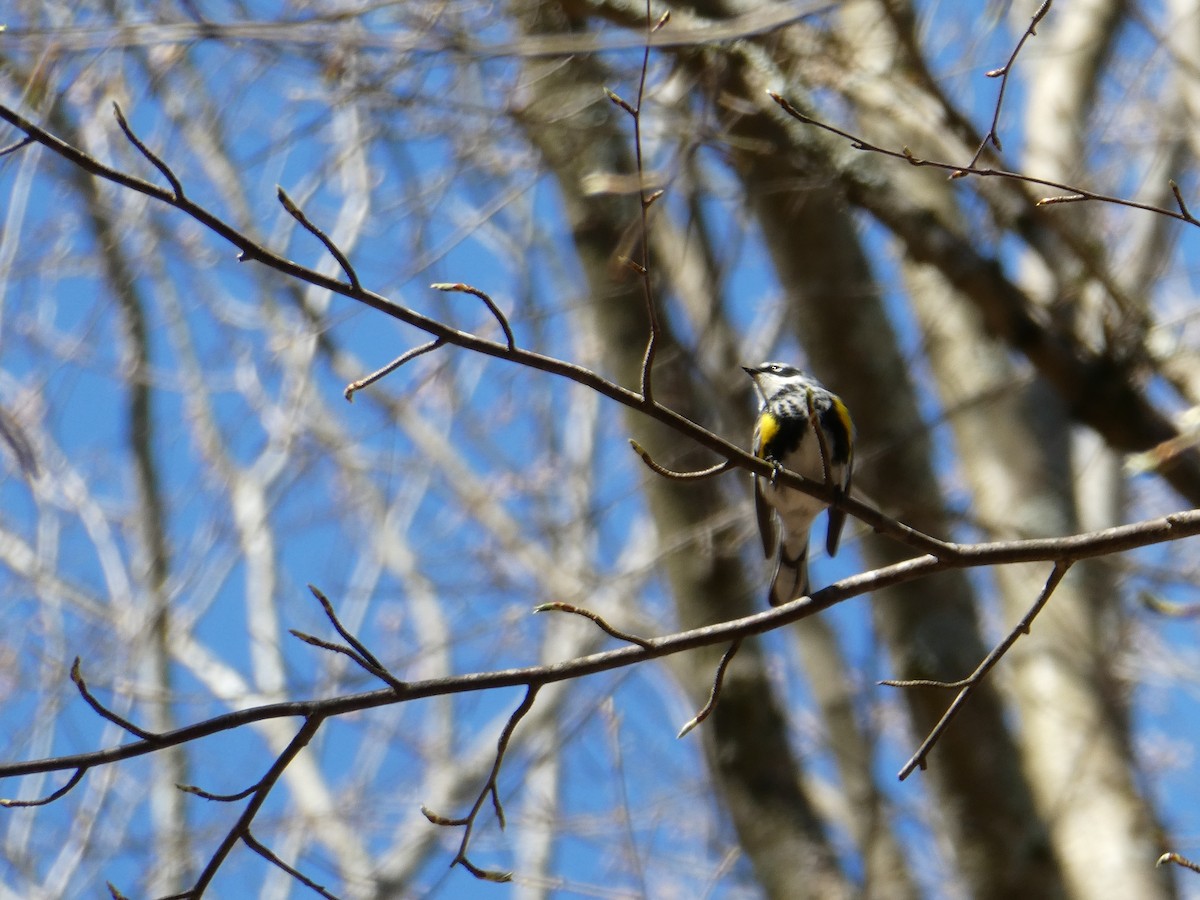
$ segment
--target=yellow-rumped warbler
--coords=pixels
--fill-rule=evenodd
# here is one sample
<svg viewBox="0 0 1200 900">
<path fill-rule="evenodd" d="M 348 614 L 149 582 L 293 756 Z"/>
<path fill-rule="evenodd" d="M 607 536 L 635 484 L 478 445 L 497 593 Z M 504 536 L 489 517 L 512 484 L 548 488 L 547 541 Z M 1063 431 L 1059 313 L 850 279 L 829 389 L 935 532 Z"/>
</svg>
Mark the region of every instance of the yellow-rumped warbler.
<svg viewBox="0 0 1200 900">
<path fill-rule="evenodd" d="M 754 381 L 762 402 L 754 433 L 753 448 L 755 455 L 813 481 L 837 485 L 844 494 L 849 492 L 853 465 L 854 427 L 845 403 L 810 376 L 787 364 L 768 362 L 756 367 L 743 367 Z M 829 505 L 822 500 L 757 475 L 755 479 L 755 507 L 765 555 L 768 559 L 779 550 L 769 595 L 770 604 L 774 607 L 809 594 L 807 555 L 810 529 L 817 515 Z M 845 515 L 841 509 L 829 508 L 826 548 L 831 557 L 836 553 Z M 814 423 L 821 428 L 820 436 L 813 432 Z"/>
</svg>

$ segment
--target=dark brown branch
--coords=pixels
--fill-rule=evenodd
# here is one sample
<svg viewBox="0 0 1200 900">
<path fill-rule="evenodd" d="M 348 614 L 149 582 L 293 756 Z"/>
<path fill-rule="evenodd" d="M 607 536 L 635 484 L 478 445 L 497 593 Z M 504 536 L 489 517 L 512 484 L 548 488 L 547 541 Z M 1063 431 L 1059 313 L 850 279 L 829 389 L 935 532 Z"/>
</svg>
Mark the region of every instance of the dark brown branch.
<svg viewBox="0 0 1200 900">
<path fill-rule="evenodd" d="M 725 675 L 729 664 L 742 645 L 740 638 L 732 642 L 719 661 L 708 700 L 698 713 L 681 728 L 677 735 L 677 739 L 681 739 L 698 725 L 707 719 L 715 709 L 718 702 Z"/>
<path fill-rule="evenodd" d="M 303 212 L 292 200 L 281 186 L 277 185 L 277 198 L 286 211 L 303 227 L 313 235 L 322 243 L 335 259 L 346 275 L 351 289 L 356 290 L 361 290 L 361 285 L 356 272 L 346 256 L 332 239 L 321 229 L 311 222 Z"/>
<path fill-rule="evenodd" d="M 615 638 L 646 648 L 651 647 L 651 642 L 646 639 L 637 636 L 620 630 L 610 624 L 598 614 L 584 608 L 561 602 L 552 602 L 539 605 L 532 610 L 536 613 L 551 611 L 562 612 L 577 615 L 588 619 L 598 626 L 601 630 Z"/>
<path fill-rule="evenodd" d="M 944 571 L 968 567 L 1033 562 L 1073 562 L 1200 535 L 1200 510 L 1192 510 L 1109 529 L 1064 537 L 977 544 L 948 545 L 944 558 L 924 555 L 846 578 L 807 597 L 738 619 L 646 640 L 647 646 L 627 646 L 551 664 L 465 674 L 405 683 L 403 691 L 389 688 L 316 700 L 280 702 L 234 711 L 140 741 L 91 752 L 0 765 L 0 778 L 97 766 L 134 758 L 257 722 L 288 717 L 326 718 L 418 699 L 520 686 L 532 687 L 572 680 L 678 653 L 764 633 L 824 611 L 848 599 Z"/>
<path fill-rule="evenodd" d="M 674 480 L 700 480 L 724 473 L 734 467 L 733 463 L 728 460 L 703 470 L 692 472 L 680 472 L 668 469 L 655 462 L 650 455 L 636 440 L 630 439 L 629 443 L 645 464 L 649 468 L 657 474 L 666 478 Z"/>
<path fill-rule="evenodd" d="M 512 873 L 483 869 L 473 864 L 466 855 L 475 823 L 485 801 L 490 797 L 500 828 L 505 828 L 503 808 L 499 797 L 497 781 L 504 757 L 512 735 L 520 721 L 532 709 L 539 687 L 530 683 L 521 703 L 509 718 L 498 740 L 494 763 L 488 778 L 467 815 L 461 818 L 453 819 L 441 816 L 423 807 L 421 811 L 431 823 L 441 826 L 465 827 L 457 854 L 451 865 L 461 864 L 476 877 L 483 880 L 501 883 L 511 881 Z"/>
<path fill-rule="evenodd" d="M 345 398 L 352 403 L 355 393 L 388 375 L 416 357 L 437 349 L 447 343 L 442 338 L 438 338 L 412 349 L 371 374 L 348 385 L 344 391 Z"/>
<path fill-rule="evenodd" d="M 649 327 L 649 331 L 641 369 L 640 392 L 645 403 L 653 405 L 653 369 L 660 332 L 660 326 L 650 278 L 650 249 L 648 211 L 654 200 L 649 199 L 646 191 L 643 145 L 641 133 L 641 113 L 644 103 L 651 37 L 669 21 L 669 16 L 665 14 L 656 23 L 652 23 L 651 0 L 646 0 L 646 41 L 639 78 L 636 111 L 633 115 L 636 170 L 638 180 L 639 206 L 642 241 L 642 272 L 640 277 Z"/>
<path fill-rule="evenodd" d="M 33 138 L 27 136 L 20 139 L 12 144 L 0 149 L 0 157 L 6 156 L 19 150 L 24 147 L 34 143 Z"/>
<path fill-rule="evenodd" d="M 244 799 L 252 794 L 258 789 L 261 781 L 239 792 L 228 794 L 220 794 L 207 791 L 193 785 L 177 783 L 176 788 L 181 791 L 208 800 L 216 802 L 235 802 Z"/>
<path fill-rule="evenodd" d="M 1036 202 L 1042 206 L 1066 202 L 1092 201 L 1107 203 L 1149 212 L 1199 226 L 1200 222 L 1182 207 L 1176 210 L 1091 191 L 1064 183 L 1000 169 L 958 165 L 953 163 L 916 157 L 907 147 L 896 150 L 873 144 L 856 135 L 802 113 L 775 91 L 767 91 L 768 95 L 790 116 L 798 121 L 821 129 L 844 139 L 855 149 L 905 161 L 915 167 L 927 167 L 947 171 L 959 176 L 972 175 L 980 177 L 995 177 L 1065 192 L 1063 196 L 1046 197 Z"/>
<path fill-rule="evenodd" d="M 146 742 L 156 743 L 159 741 L 159 736 L 141 728 L 114 712 L 108 709 L 91 694 L 81 674 L 81 660 L 76 656 L 70 671 L 70 676 L 83 698 L 97 714 Z"/>
<path fill-rule="evenodd" d="M 508 350 L 512 351 L 516 349 L 515 340 L 512 330 L 506 318 L 490 296 L 485 292 L 472 286 L 461 283 L 434 283 L 430 288 L 445 292 L 457 292 L 468 293 L 482 300 L 499 324 L 505 336 Z"/>
<path fill-rule="evenodd" d="M 211 857 L 191 890 L 180 896 L 185 897 L 200 897 L 208 887 L 223 863 L 238 841 L 244 841 L 249 832 L 250 825 L 273 788 L 286 769 L 317 732 L 327 717 L 321 714 L 315 714 L 307 717 L 297 733 L 277 758 L 256 787 L 250 800 L 242 814 L 228 832 Z"/>
<path fill-rule="evenodd" d="M 180 181 L 169 166 L 140 140 L 128 124 L 119 105 L 113 101 L 113 108 L 118 124 L 125 136 L 146 159 L 160 171 L 171 186 L 175 200 L 180 201 L 184 200 L 184 192 Z"/>
<path fill-rule="evenodd" d="M 42 798 L 31 800 L 23 800 L 0 798 L 0 807 L 9 808 L 21 808 L 42 806 L 47 805 L 62 797 L 78 784 L 82 779 L 87 770 L 86 766 L 77 769 L 64 785 L 50 794 Z"/>
<path fill-rule="evenodd" d="M 641 260 L 625 259 L 626 264 L 638 274 L 641 283 L 649 330 L 641 367 L 640 392 L 643 402 L 648 406 L 654 406 L 653 389 L 653 368 L 661 328 L 650 279 L 651 270 L 648 209 L 662 194 L 661 190 L 648 194 L 646 187 L 641 115 L 644 102 L 652 37 L 670 21 L 669 11 L 661 15 L 657 21 L 653 20 L 650 0 L 645 1 L 645 40 L 639 77 L 636 103 L 632 105 L 608 88 L 604 89 L 607 98 L 631 116 L 633 123 L 633 138 L 638 189 L 641 236 Z"/>
<path fill-rule="evenodd" d="M 952 684 L 934 684 L 939 687 L 949 687 L 962 685 L 960 692 L 910 760 L 900 770 L 898 777 L 902 782 L 918 768 L 925 769 L 928 754 L 985 677 L 1021 636 L 1029 634 L 1032 623 L 1070 568 L 1071 561 L 1056 561 L 1053 569 L 1036 601 L 1012 630 L 988 655 L 966 680 Z M 903 681 L 892 684 L 903 685 Z"/>
<path fill-rule="evenodd" d="M 967 168 L 973 167 L 977 164 L 989 142 L 999 151 L 1003 151 L 998 132 L 998 125 L 1009 76 L 1019 53 L 1028 39 L 1036 35 L 1036 28 L 1050 10 L 1052 0 L 1045 0 L 1035 13 L 1029 25 L 1017 43 L 1004 67 L 986 72 L 987 77 L 1001 79 L 1000 86 L 992 120 L 988 131 L 968 164 Z M 960 177 L 958 173 L 952 173 L 951 177 Z"/>
<path fill-rule="evenodd" d="M 1178 206 L 1180 212 L 1186 221 L 1196 221 L 1190 212 L 1187 205 L 1184 200 L 1180 187 L 1172 178 L 1168 183 Z"/>
<path fill-rule="evenodd" d="M 243 842 L 256 853 L 307 887 L 328 900 L 338 900 L 337 896 L 296 869 L 286 863 L 253 836 L 248 828 L 242 836 Z"/>
<path fill-rule="evenodd" d="M 403 682 L 393 676 L 381 662 L 352 634 L 342 625 L 327 597 L 315 585 L 309 584 L 308 588 L 321 605 L 323 610 L 335 629 L 355 652 L 351 657 L 369 672 L 382 680 L 396 690 L 402 690 L 404 686 Z"/>
</svg>

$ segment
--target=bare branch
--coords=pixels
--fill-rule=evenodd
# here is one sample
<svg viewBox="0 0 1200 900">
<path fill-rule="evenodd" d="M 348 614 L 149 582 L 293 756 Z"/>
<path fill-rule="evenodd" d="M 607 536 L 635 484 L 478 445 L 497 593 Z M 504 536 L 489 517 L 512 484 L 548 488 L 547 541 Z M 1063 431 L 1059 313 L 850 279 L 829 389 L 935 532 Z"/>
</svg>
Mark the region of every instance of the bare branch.
<svg viewBox="0 0 1200 900">
<path fill-rule="evenodd" d="M 635 158 L 638 187 L 641 236 L 641 261 L 623 257 L 624 262 L 637 273 L 640 278 L 649 327 L 649 333 L 641 367 L 640 392 L 643 402 L 648 406 L 654 406 L 653 391 L 653 367 L 661 328 L 650 282 L 650 255 L 648 209 L 662 194 L 661 189 L 651 194 L 647 192 L 643 149 L 641 112 L 644 104 L 652 37 L 668 23 L 670 14 L 664 13 L 656 22 L 653 18 L 650 0 L 645 1 L 645 40 L 639 77 L 636 103 L 632 105 L 609 88 L 603 88 L 608 99 L 629 114 L 633 120 Z"/>
<path fill-rule="evenodd" d="M 511 873 L 483 869 L 471 863 L 466 854 L 475 823 L 486 799 L 490 797 L 499 825 L 503 829 L 505 825 L 503 809 L 498 792 L 497 781 L 505 753 L 514 730 L 523 717 L 532 709 L 539 687 L 533 684 L 529 684 L 522 702 L 509 718 L 498 740 L 495 758 L 491 772 L 467 815 L 459 819 L 451 819 L 440 816 L 422 806 L 422 813 L 435 825 L 465 827 L 458 851 L 451 865 L 460 864 L 478 879 L 495 882 L 508 882 L 513 878 Z"/>
<path fill-rule="evenodd" d="M 1070 568 L 1071 561 L 1056 561 L 1053 569 L 1036 601 L 1012 630 L 988 655 L 968 678 L 953 685 L 933 683 L 936 687 L 948 687 L 962 685 L 960 692 L 910 760 L 901 768 L 898 778 L 903 781 L 918 768 L 924 769 L 930 751 L 984 678 L 1021 636 L 1029 634 L 1032 623 Z"/>
<path fill-rule="evenodd" d="M 677 740 L 682 738 L 711 715 L 716 707 L 727 669 L 730 662 L 741 646 L 741 639 L 732 642 L 719 661 L 708 700 L 698 713 L 681 728 L 677 735 Z"/>
<path fill-rule="evenodd" d="M 958 165 L 954 163 L 918 158 L 906 148 L 895 150 L 873 144 L 858 136 L 837 127 L 815 119 L 801 112 L 775 91 L 766 92 L 789 116 L 803 123 L 817 127 L 844 139 L 855 149 L 903 160 L 916 167 L 928 167 L 951 172 L 953 177 L 972 175 L 979 177 L 994 177 L 1062 191 L 1067 196 L 1043 198 L 1037 205 L 1048 205 L 1086 200 L 1111 204 L 1149 212 L 1199 226 L 1200 222 L 1183 209 L 1177 210 L 1091 191 L 1064 183 L 1000 169 Z"/>
<path fill-rule="evenodd" d="M 347 654 L 369 672 L 382 680 L 397 691 L 404 689 L 404 683 L 391 674 L 383 664 L 352 634 L 342 625 L 327 597 L 315 585 L 309 584 L 308 588 L 318 601 L 337 632 L 346 640 L 353 652 Z M 325 649 L 336 649 L 344 653 L 348 648 L 341 648 L 331 645 Z"/>
<path fill-rule="evenodd" d="M 947 553 L 941 558 L 926 554 L 841 580 L 803 599 L 737 619 L 646 640 L 646 646 L 627 646 L 553 664 L 466 674 L 404 683 L 403 691 L 390 688 L 317 700 L 281 702 L 237 710 L 146 739 L 98 751 L 22 762 L 0 764 L 0 778 L 104 765 L 136 757 L 260 721 L 292 717 L 327 718 L 417 699 L 519 686 L 534 687 L 580 678 L 705 646 L 726 643 L 778 628 L 828 609 L 850 598 L 952 569 L 1025 562 L 1054 562 L 1059 565 L 1200 535 L 1200 510 L 1191 510 L 1123 526 L 1064 537 L 975 544 L 946 545 Z"/>
<path fill-rule="evenodd" d="M 33 800 L 23 800 L 0 798 L 0 807 L 11 808 L 21 808 L 42 806 L 47 805 L 62 797 L 78 784 L 82 779 L 88 767 L 79 767 L 62 787 L 45 797 Z"/>
<path fill-rule="evenodd" d="M 114 100 L 113 107 L 115 116 L 120 127 L 126 137 L 146 159 L 150 161 L 163 175 L 171 186 L 176 201 L 181 201 L 185 198 L 181 183 L 170 167 L 147 147 L 136 135 L 128 124 L 119 105 Z"/>
<path fill-rule="evenodd" d="M 506 318 L 490 296 L 480 289 L 461 283 L 433 283 L 430 288 L 446 292 L 460 292 L 472 294 L 483 301 L 499 324 L 506 338 L 507 348 L 511 351 L 516 350 L 514 335 Z"/>
<path fill-rule="evenodd" d="M 634 144 L 640 203 L 642 246 L 642 268 L 641 279 L 645 305 L 649 323 L 649 332 L 641 370 L 641 395 L 645 403 L 653 405 L 652 373 L 660 330 L 658 316 L 650 281 L 650 252 L 648 210 L 653 201 L 647 198 L 641 124 L 641 112 L 644 101 L 650 51 L 650 40 L 653 34 L 666 25 L 668 19 L 662 16 L 656 24 L 652 19 L 651 0 L 646 0 L 646 41 L 640 73 L 637 100 L 637 110 L 633 117 L 634 127 Z"/>
<path fill-rule="evenodd" d="M 1003 150 L 998 133 L 998 125 L 1009 76 L 1019 53 L 1028 39 L 1036 34 L 1036 28 L 1050 10 L 1052 0 L 1045 0 L 1035 13 L 1029 25 L 1020 38 L 1004 66 L 986 73 L 987 77 L 999 77 L 1001 81 L 993 116 L 989 129 L 966 168 L 972 168 L 977 164 L 989 142 L 999 151 Z M 950 177 L 959 177 L 957 172 Z"/>
<path fill-rule="evenodd" d="M 317 238 L 334 257 L 347 276 L 350 287 L 354 290 L 361 290 L 361 285 L 356 272 L 346 256 L 331 238 L 321 229 L 311 222 L 288 195 L 282 186 L 277 185 L 277 198 L 286 211 L 303 227 Z"/>
<path fill-rule="evenodd" d="M 242 791 L 230 794 L 219 794 L 206 791 L 194 785 L 175 784 L 180 791 L 200 797 L 204 799 L 216 802 L 235 802 L 251 795 L 258 789 L 260 783 L 256 783 Z"/>
<path fill-rule="evenodd" d="M 348 386 L 348 395 L 394 370 L 408 360 L 447 343 L 567 379 L 641 413 L 722 456 L 738 467 L 769 478 L 776 475 L 783 484 L 820 498 L 909 547 L 941 557 L 952 551 L 952 546 L 895 521 L 863 503 L 842 495 L 837 487 L 811 482 L 792 472 L 775 473 L 772 465 L 654 401 L 642 392 L 631 391 L 582 366 L 462 332 L 365 289 L 354 288 L 267 249 L 208 210 L 186 198 L 179 198 L 148 182 L 113 169 L 30 122 L 11 109 L 0 104 L 0 117 L 48 148 L 89 173 L 174 206 L 237 248 L 242 258 L 255 260 L 281 273 L 354 300 L 433 335 L 435 340 L 411 351 L 370 376 Z M 804 121 L 810 121 L 777 95 L 772 94 L 780 105 Z"/>
<path fill-rule="evenodd" d="M 159 736 L 141 728 L 102 705 L 90 692 L 81 674 L 81 660 L 76 656 L 70 671 L 70 677 L 78 689 L 84 699 L 98 715 L 115 724 L 137 737 L 151 743 L 159 742 Z"/>
<path fill-rule="evenodd" d="M 300 752 L 311 740 L 325 720 L 326 715 L 316 714 L 307 717 L 294 737 L 276 759 L 268 771 L 256 786 L 250 800 L 242 814 L 228 832 L 209 860 L 193 886 L 184 896 L 201 897 L 227 857 L 239 840 L 244 841 L 249 832 L 250 826 L 261 807 L 285 770 Z"/>
<path fill-rule="evenodd" d="M 652 646 L 651 642 L 645 639 L 618 629 L 610 624 L 598 614 L 587 609 L 562 602 L 551 602 L 538 605 L 533 611 L 537 613 L 551 611 L 569 613 L 589 619 L 603 631 L 613 637 L 646 648 Z"/>
<path fill-rule="evenodd" d="M 1190 212 L 1187 205 L 1184 200 L 1180 187 L 1173 179 L 1168 182 L 1181 214 L 1187 221 L 1192 222 L 1196 221 Z"/>
<path fill-rule="evenodd" d="M 20 139 L 12 144 L 0 149 L 0 157 L 6 156 L 19 150 L 24 147 L 34 143 L 33 138 L 27 136 Z"/>
<path fill-rule="evenodd" d="M 440 337 L 407 352 L 371 374 L 348 385 L 344 391 L 345 398 L 351 403 L 356 392 L 372 384 L 398 369 L 406 363 L 419 356 L 437 349 L 447 343 L 441 338 Z"/>
<path fill-rule="evenodd" d="M 735 466 L 728 460 L 706 469 L 693 472 L 680 472 L 668 469 L 655 462 L 650 455 L 636 440 L 630 439 L 629 442 L 634 450 L 648 467 L 658 475 L 675 480 L 702 480 L 728 471 Z"/>
<path fill-rule="evenodd" d="M 242 836 L 243 842 L 252 850 L 299 882 L 328 900 L 338 900 L 337 896 L 299 871 L 282 860 L 268 848 L 256 839 L 248 828 Z"/>
</svg>

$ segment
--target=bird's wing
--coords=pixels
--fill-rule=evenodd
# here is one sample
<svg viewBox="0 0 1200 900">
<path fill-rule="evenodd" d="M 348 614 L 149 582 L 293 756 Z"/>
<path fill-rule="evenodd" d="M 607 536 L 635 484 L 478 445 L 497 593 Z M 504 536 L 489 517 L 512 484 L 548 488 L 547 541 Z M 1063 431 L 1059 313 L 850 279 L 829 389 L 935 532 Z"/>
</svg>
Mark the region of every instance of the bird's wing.
<svg viewBox="0 0 1200 900">
<path fill-rule="evenodd" d="M 825 418 L 828 424 L 839 429 L 844 442 L 846 459 L 842 468 L 840 483 L 840 494 L 848 497 L 850 493 L 854 459 L 854 427 L 848 411 L 840 399 L 835 397 Z M 829 556 L 835 556 L 846 517 L 845 511 L 831 506 L 828 512 L 828 523 L 826 547 Z"/>
</svg>

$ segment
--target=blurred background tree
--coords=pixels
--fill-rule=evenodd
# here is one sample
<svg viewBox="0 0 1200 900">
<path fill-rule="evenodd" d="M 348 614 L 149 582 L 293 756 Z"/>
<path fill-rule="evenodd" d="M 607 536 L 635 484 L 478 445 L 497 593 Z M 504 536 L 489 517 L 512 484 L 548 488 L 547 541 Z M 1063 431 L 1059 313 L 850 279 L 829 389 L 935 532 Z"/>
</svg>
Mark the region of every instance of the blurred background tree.
<svg viewBox="0 0 1200 900">
<path fill-rule="evenodd" d="M 468 295 L 429 291 L 430 282 L 469 282 L 495 297 L 520 346 L 578 363 L 637 390 L 650 326 L 644 281 L 625 259 L 645 259 L 657 325 L 655 400 L 740 445 L 749 444 L 754 398 L 739 365 L 776 357 L 800 363 L 845 399 L 858 423 L 857 494 L 900 521 L 947 541 L 1064 537 L 1200 505 L 1192 191 L 1200 110 L 1200 13 L 1192 3 L 915 4 L 894 0 L 653 5 L 650 23 L 670 8 L 642 70 L 648 9 L 628 1 L 69 4 L 11 0 L 0 25 L 0 102 L 109 165 L 163 183 L 112 119 L 113 102 L 194 199 L 267 247 L 344 279 L 340 265 L 275 201 L 278 184 L 350 259 L 364 287 L 440 321 L 499 341 L 500 325 Z M 528 613 L 548 601 L 583 605 L 626 631 L 651 636 L 732 619 L 764 608 L 766 577 L 744 472 L 686 484 L 652 475 L 627 447 L 630 437 L 674 470 L 713 465 L 713 453 L 577 384 L 450 346 L 426 353 L 345 403 L 341 389 L 426 339 L 375 311 L 235 255 L 190 217 L 90 175 L 5 128 L 0 159 L 0 560 L 3 762 L 83 752 L 129 740 L 83 705 L 68 675 L 73 658 L 107 706 L 154 733 L 264 703 L 367 691 L 379 683 L 347 659 L 297 642 L 287 631 L 327 634 L 330 625 L 303 585 L 318 584 L 346 624 L 397 677 L 409 680 L 572 659 L 614 643 L 587 621 Z M 1197 856 L 1195 563 L 1182 542 L 1078 564 L 910 779 L 894 777 L 954 698 L 945 689 L 879 687 L 879 678 L 960 680 L 1033 605 L 1052 567 L 1044 562 L 943 573 L 881 590 L 742 645 L 711 718 L 678 742 L 674 734 L 708 698 L 722 646 L 546 687 L 515 730 L 498 784 L 509 827 L 480 815 L 470 858 L 514 875 L 512 887 L 484 885 L 452 861 L 462 835 L 420 814 L 462 815 L 485 783 L 519 692 L 460 693 L 336 718 L 291 763 L 255 820 L 254 835 L 311 880 L 344 897 L 1165 897 L 1200 893 L 1200 875 L 1154 867 L 1166 849 Z M 278 718 L 93 771 L 60 801 L 0 815 L 0 878 L 9 897 L 95 896 L 106 880 L 132 896 L 172 894 L 192 885 L 239 810 L 180 792 L 177 783 L 230 794 L 254 785 L 297 730 Z M 852 521 L 838 559 L 813 559 L 814 586 L 912 557 L 915 551 Z M 275 897 L 305 891 L 290 873 L 240 848 L 212 883 L 218 895 Z M 5 797 L 44 798 L 67 780 L 46 774 L 5 781 Z M 811 118 L 858 137 L 866 146 L 785 113 L 768 89 Z M 637 154 L 648 191 L 663 190 L 642 229 Z"/>
</svg>

